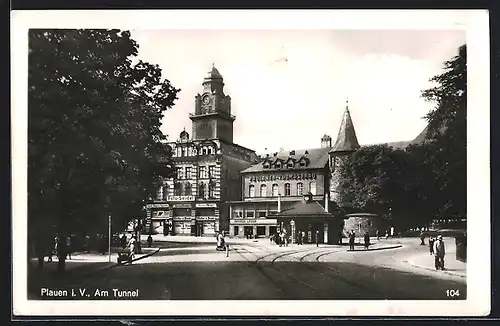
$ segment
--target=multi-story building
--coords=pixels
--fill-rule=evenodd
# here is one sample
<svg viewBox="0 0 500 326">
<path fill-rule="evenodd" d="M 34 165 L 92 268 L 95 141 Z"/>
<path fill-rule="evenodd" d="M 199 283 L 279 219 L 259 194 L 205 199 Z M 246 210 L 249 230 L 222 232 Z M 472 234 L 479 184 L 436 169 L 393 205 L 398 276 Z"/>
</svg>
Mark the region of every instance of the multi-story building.
<svg viewBox="0 0 500 326">
<path fill-rule="evenodd" d="M 283 151 L 262 157 L 260 162 L 242 171 L 242 199 L 230 202 L 230 235 L 236 237 L 268 237 L 277 232 L 277 220 L 271 216 L 291 207 L 298 202 L 302 201 L 305 194 L 310 193 L 313 200 L 324 201 L 325 192 L 329 189 L 330 174 L 329 169 L 329 153 L 331 149 L 331 139 L 325 135 L 322 139 L 323 147 L 310 149 Z"/>
<path fill-rule="evenodd" d="M 195 112 L 189 115 L 192 122 L 192 138 L 184 129 L 180 134 L 178 140 L 167 144 L 172 150 L 176 174 L 174 178 L 165 181 L 159 190 L 156 198 L 147 203 L 146 207 L 147 215 L 146 224 L 153 232 L 176 235 L 214 235 L 216 231 L 229 229 L 229 207 L 226 202 L 241 198 L 241 187 L 240 172 L 256 162 L 257 157 L 254 151 L 233 143 L 233 123 L 236 117 L 231 114 L 231 98 L 223 92 L 224 85 L 223 78 L 214 66 L 202 83 L 203 93 L 195 95 Z"/>
</svg>

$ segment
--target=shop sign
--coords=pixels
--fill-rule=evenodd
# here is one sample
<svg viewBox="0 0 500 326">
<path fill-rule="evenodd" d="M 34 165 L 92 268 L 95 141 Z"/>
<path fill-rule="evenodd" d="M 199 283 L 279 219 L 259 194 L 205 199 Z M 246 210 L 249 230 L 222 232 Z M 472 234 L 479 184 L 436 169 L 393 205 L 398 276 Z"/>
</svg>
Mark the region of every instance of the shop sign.
<svg viewBox="0 0 500 326">
<path fill-rule="evenodd" d="M 211 220 L 215 220 L 217 218 L 214 216 L 198 216 L 197 215 L 196 220 L 201 221 Z"/>
<path fill-rule="evenodd" d="M 240 225 L 244 224 L 248 224 L 267 225 L 275 225 L 277 220 L 273 219 L 235 219 L 231 219 L 230 222 L 230 224 Z"/>
<path fill-rule="evenodd" d="M 193 201 L 195 200 L 195 196 L 189 195 L 191 196 L 167 196 L 167 201 Z"/>
<path fill-rule="evenodd" d="M 172 204 L 173 208 L 190 208 L 192 207 L 191 204 L 173 204 L 173 206 Z"/>
<path fill-rule="evenodd" d="M 217 206 L 217 204 L 213 203 L 197 203 L 196 206 L 198 208 L 216 208 Z"/>
<path fill-rule="evenodd" d="M 174 219 L 172 220 L 177 221 L 189 221 L 193 218 L 190 216 L 176 216 L 172 218 Z"/>
<path fill-rule="evenodd" d="M 156 208 L 169 208 L 169 204 L 157 203 L 159 204 L 147 204 L 146 207 L 147 209 Z"/>
<path fill-rule="evenodd" d="M 317 174 L 315 173 L 288 173 L 284 174 L 271 174 L 251 176 L 249 179 L 250 182 L 263 182 L 267 181 L 286 180 L 316 180 L 317 178 Z"/>
</svg>

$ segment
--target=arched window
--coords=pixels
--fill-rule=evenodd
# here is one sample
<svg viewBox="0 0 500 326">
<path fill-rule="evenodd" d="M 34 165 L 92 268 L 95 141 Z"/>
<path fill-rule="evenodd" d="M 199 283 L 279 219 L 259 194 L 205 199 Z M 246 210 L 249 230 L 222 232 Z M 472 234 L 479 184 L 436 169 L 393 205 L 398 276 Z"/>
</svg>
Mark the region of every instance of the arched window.
<svg viewBox="0 0 500 326">
<path fill-rule="evenodd" d="M 174 186 L 174 195 L 177 196 L 181 196 L 182 194 L 182 185 L 179 183 L 175 183 Z"/>
<path fill-rule="evenodd" d="M 202 181 L 199 185 L 198 194 L 200 199 L 201 198 L 205 198 L 205 185 Z"/>
<path fill-rule="evenodd" d="M 187 156 L 187 147 L 183 147 L 182 149 L 183 153 L 183 156 Z"/>
<path fill-rule="evenodd" d="M 163 187 L 163 195 L 162 193 L 163 197 L 162 195 L 163 200 L 165 200 L 166 202 L 167 198 L 168 194 L 169 196 L 169 187 L 166 183 Z"/>
<path fill-rule="evenodd" d="M 210 147 L 210 154 L 215 154 L 215 149 L 212 147 Z"/>
<path fill-rule="evenodd" d="M 255 197 L 255 187 L 254 185 L 250 185 L 249 188 L 249 197 Z"/>
<path fill-rule="evenodd" d="M 186 196 L 190 196 L 192 193 L 192 187 L 190 183 L 189 182 L 185 184 L 184 189 L 184 193 Z"/>
<path fill-rule="evenodd" d="M 297 183 L 297 196 L 302 196 L 303 194 L 303 184 L 301 183 Z"/>
<path fill-rule="evenodd" d="M 289 183 L 286 183 L 285 186 L 285 194 L 283 195 L 287 196 L 290 196 L 291 194 L 291 188 Z"/>
<path fill-rule="evenodd" d="M 273 184 L 272 189 L 272 195 L 273 197 L 277 197 L 279 194 L 279 189 L 278 184 Z"/>
<path fill-rule="evenodd" d="M 309 192 L 310 191 L 312 195 L 316 195 L 316 182 L 312 181 L 314 182 L 310 182 L 310 188 Z"/>
<path fill-rule="evenodd" d="M 260 197 L 266 197 L 267 195 L 267 186 L 263 184 L 262 186 L 261 184 L 260 191 Z"/>
</svg>

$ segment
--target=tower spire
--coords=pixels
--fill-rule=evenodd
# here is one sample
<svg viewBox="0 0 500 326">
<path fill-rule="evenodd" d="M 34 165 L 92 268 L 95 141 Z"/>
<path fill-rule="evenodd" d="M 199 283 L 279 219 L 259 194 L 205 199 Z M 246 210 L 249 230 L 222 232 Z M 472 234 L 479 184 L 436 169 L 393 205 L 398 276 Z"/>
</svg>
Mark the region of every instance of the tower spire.
<svg viewBox="0 0 500 326">
<path fill-rule="evenodd" d="M 331 152 L 349 152 L 357 150 L 360 146 L 358 142 L 356 134 L 352 120 L 350 114 L 348 106 L 348 97 L 346 101 L 346 106 L 341 124 L 336 142 L 335 143 Z"/>
</svg>

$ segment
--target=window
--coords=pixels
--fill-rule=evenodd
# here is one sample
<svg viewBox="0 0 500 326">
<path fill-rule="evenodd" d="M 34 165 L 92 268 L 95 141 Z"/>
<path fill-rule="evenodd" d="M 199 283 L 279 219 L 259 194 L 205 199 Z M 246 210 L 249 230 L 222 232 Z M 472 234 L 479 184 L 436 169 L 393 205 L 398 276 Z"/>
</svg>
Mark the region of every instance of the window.
<svg viewBox="0 0 500 326">
<path fill-rule="evenodd" d="M 239 233 L 239 227 L 237 226 L 232 227 L 234 228 L 234 234 L 236 237 Z"/>
<path fill-rule="evenodd" d="M 273 184 L 272 189 L 272 195 L 273 197 L 277 197 L 279 194 L 279 189 L 278 184 Z"/>
<path fill-rule="evenodd" d="M 265 185 L 261 185 L 260 188 L 260 197 L 266 197 L 267 195 L 267 186 Z"/>
<path fill-rule="evenodd" d="M 198 194 L 199 194 L 199 198 L 204 198 L 205 196 L 205 185 L 202 181 L 199 185 Z"/>
<path fill-rule="evenodd" d="M 249 188 L 249 197 L 255 197 L 255 187 L 254 185 L 250 185 Z"/>
<path fill-rule="evenodd" d="M 290 196 L 291 194 L 291 188 L 289 183 L 286 183 L 285 186 L 285 194 L 283 195 L 287 196 Z"/>
<path fill-rule="evenodd" d="M 243 218 L 243 212 L 239 210 L 235 210 L 234 212 L 233 210 L 233 218 Z"/>
<path fill-rule="evenodd" d="M 207 177 L 207 170 L 205 166 L 200 166 L 199 169 L 199 178 L 202 179 L 206 179 Z"/>
<path fill-rule="evenodd" d="M 316 195 L 316 182 L 311 182 L 310 184 L 310 188 L 309 192 L 310 191 L 312 195 Z"/>
<path fill-rule="evenodd" d="M 277 162 L 275 165 L 276 168 L 281 168 L 281 162 Z"/>
<path fill-rule="evenodd" d="M 287 167 L 289 168 L 293 168 L 294 166 L 294 164 L 291 160 L 289 163 L 288 161 Z"/>
<path fill-rule="evenodd" d="M 215 166 L 211 165 L 213 166 L 209 166 L 208 173 L 208 177 L 210 178 L 214 178 L 215 174 Z"/>
<path fill-rule="evenodd" d="M 298 183 L 297 186 L 297 196 L 302 196 L 303 194 L 303 185 L 302 183 Z"/>
<path fill-rule="evenodd" d="M 266 211 L 259 211 L 258 213 L 258 217 L 261 218 L 265 218 L 266 216 Z"/>
<path fill-rule="evenodd" d="M 163 192 L 162 196 L 163 200 L 165 200 L 166 202 L 167 198 L 168 194 L 169 196 L 169 186 L 165 184 L 163 187 Z"/>
<path fill-rule="evenodd" d="M 187 149 L 188 148 L 184 147 L 182 149 L 183 156 L 187 156 Z"/>
<path fill-rule="evenodd" d="M 192 193 L 192 187 L 190 183 L 189 182 L 185 184 L 184 189 L 184 193 L 186 196 L 190 196 Z"/>
<path fill-rule="evenodd" d="M 209 191 L 208 196 L 210 197 L 208 198 L 213 198 L 216 196 L 214 195 L 215 189 L 215 182 L 210 182 L 208 187 Z"/>
<path fill-rule="evenodd" d="M 263 168 L 266 169 L 270 168 L 270 164 L 268 163 L 264 163 Z"/>
<path fill-rule="evenodd" d="M 249 218 L 255 218 L 255 212 L 253 211 L 248 210 L 247 212 L 246 210 L 246 217 Z"/>
<path fill-rule="evenodd" d="M 174 186 L 174 195 L 177 196 L 181 196 L 182 194 L 182 187 L 180 183 L 175 183 Z"/>
<path fill-rule="evenodd" d="M 300 167 L 306 167 L 306 162 L 305 161 L 301 161 L 300 163 Z"/>
<path fill-rule="evenodd" d="M 184 179 L 184 169 L 182 168 L 177 168 L 177 179 L 182 180 L 180 179 Z"/>
<path fill-rule="evenodd" d="M 185 175 L 186 179 L 190 179 L 192 178 L 191 171 L 191 167 L 186 167 L 185 170 Z"/>
<path fill-rule="evenodd" d="M 163 189 L 164 188 L 160 187 L 157 192 L 156 197 L 157 200 L 162 200 L 163 194 Z"/>
</svg>

